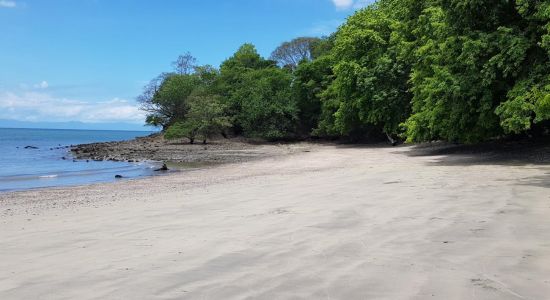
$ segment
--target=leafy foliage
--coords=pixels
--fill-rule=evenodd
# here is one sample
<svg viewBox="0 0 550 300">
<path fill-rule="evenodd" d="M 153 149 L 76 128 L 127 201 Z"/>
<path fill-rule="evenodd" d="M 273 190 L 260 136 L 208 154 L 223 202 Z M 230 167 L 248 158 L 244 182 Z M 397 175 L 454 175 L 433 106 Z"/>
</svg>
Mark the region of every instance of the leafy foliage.
<svg viewBox="0 0 550 300">
<path fill-rule="evenodd" d="M 142 109 L 148 113 L 147 119 L 147 123 L 154 126 L 161 126 L 165 128 L 178 121 L 183 119 L 188 110 L 188 99 L 198 82 L 198 78 L 193 75 L 166 74 L 150 83 L 146 88 L 143 95 L 139 99 L 142 105 Z"/>
<path fill-rule="evenodd" d="M 400 41 L 394 30 L 397 26 L 397 22 L 384 10 L 374 6 L 363 10 L 348 19 L 347 23 L 342 26 L 336 35 L 333 53 L 335 58 L 334 73 L 334 80 L 330 88 L 334 98 L 327 97 L 325 101 L 334 102 L 333 121 L 323 120 L 329 132 L 337 132 L 342 135 L 366 135 L 373 127 L 389 134 L 396 134 L 400 123 L 407 118 L 409 111 L 410 96 L 407 84 L 410 66 L 400 55 L 399 49 Z"/>
<path fill-rule="evenodd" d="M 198 94 L 192 96 L 189 104 L 190 108 L 185 117 L 185 121 L 178 122 L 168 128 L 165 134 L 165 139 L 179 139 L 186 138 L 190 140 L 190 143 L 194 143 L 195 139 L 200 138 L 205 143 L 212 135 L 219 134 L 232 125 L 229 117 L 225 115 L 226 106 L 220 100 L 220 96 L 208 94 Z"/>
<path fill-rule="evenodd" d="M 178 74 L 164 74 L 151 82 L 140 99 L 148 115 L 147 122 L 152 125 L 173 126 L 180 136 L 204 136 L 229 127 L 233 133 L 253 137 L 275 139 L 312 136 L 358 138 L 373 136 L 403 137 L 410 142 L 441 140 L 468 143 L 533 131 L 544 132 L 550 124 L 550 2 L 534 0 L 379 0 L 374 4 L 355 13 L 331 36 L 324 38 L 298 38 L 280 45 L 268 60 L 261 57 L 252 44 L 244 44 L 217 69 L 209 66 L 195 67 L 191 73 L 188 67 L 195 60 L 182 58 Z"/>
<path fill-rule="evenodd" d="M 320 40 L 319 38 L 304 37 L 300 37 L 288 42 L 285 42 L 275 49 L 271 55 L 271 59 L 275 61 L 282 67 L 287 67 L 291 69 L 295 69 L 301 62 L 306 61 L 310 61 L 313 57 L 314 48 Z"/>
<path fill-rule="evenodd" d="M 323 109 L 322 95 L 327 88 L 331 83 L 333 79 L 333 73 L 332 69 L 333 63 L 333 59 L 331 55 L 326 55 L 312 61 L 305 61 L 298 65 L 294 73 L 294 78 L 292 86 L 292 95 L 297 106 L 299 123 L 297 130 L 300 135 L 307 135 L 311 134 L 313 129 L 317 128 L 320 120 Z"/>
</svg>

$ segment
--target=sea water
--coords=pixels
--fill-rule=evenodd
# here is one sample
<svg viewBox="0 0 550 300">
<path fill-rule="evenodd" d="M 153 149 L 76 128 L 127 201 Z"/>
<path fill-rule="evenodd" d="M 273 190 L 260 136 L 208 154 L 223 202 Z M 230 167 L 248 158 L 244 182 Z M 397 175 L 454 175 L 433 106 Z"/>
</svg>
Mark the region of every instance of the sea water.
<svg viewBox="0 0 550 300">
<path fill-rule="evenodd" d="M 93 183 L 115 181 L 115 175 L 121 175 L 125 178 L 134 178 L 152 175 L 155 164 L 146 162 L 138 163 L 129 163 L 125 162 L 73 160 L 69 147 L 73 145 L 98 142 L 118 141 L 132 139 L 136 137 L 148 135 L 152 132 L 140 131 L 112 131 L 78 130 L 36 129 L 14 129 L 0 128 L 0 192 L 59 186 L 77 185 Z"/>
</svg>

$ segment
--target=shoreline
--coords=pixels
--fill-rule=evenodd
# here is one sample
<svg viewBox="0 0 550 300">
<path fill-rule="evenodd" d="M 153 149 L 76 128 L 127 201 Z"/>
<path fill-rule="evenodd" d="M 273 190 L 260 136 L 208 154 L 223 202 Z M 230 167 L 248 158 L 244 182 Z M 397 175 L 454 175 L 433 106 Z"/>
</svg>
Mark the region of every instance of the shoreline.
<svg viewBox="0 0 550 300">
<path fill-rule="evenodd" d="M 76 145 L 71 148 L 71 152 L 75 158 L 80 160 L 87 159 L 101 161 L 114 161 L 137 162 L 146 160 L 177 164 L 209 164 L 242 162 L 292 153 L 298 146 L 306 147 L 312 144 L 301 142 L 284 144 L 278 143 L 252 143 L 246 139 L 237 137 L 227 139 L 217 138 L 205 144 L 191 144 L 181 141 L 177 142 L 165 140 L 160 133 L 148 136 L 125 141 L 95 143 Z"/>
<path fill-rule="evenodd" d="M 293 144 L 265 144 L 261 145 L 247 144 L 251 147 L 258 147 L 260 155 L 248 156 L 240 156 L 240 160 L 230 160 L 210 162 L 199 159 L 189 162 L 183 162 L 165 161 L 170 170 L 152 173 L 151 175 L 130 178 L 114 179 L 110 181 L 85 183 L 83 184 L 42 187 L 0 192 L 0 216 L 11 216 L 16 215 L 18 210 L 23 206 L 25 211 L 35 216 L 44 210 L 60 208 L 77 208 L 81 205 L 89 205 L 89 201 L 72 200 L 63 202 L 57 199 L 65 194 L 78 193 L 81 198 L 81 193 L 86 194 L 91 191 L 99 192 L 115 190 L 123 188 L 132 192 L 141 189 L 146 185 L 157 185 L 162 186 L 163 179 L 172 178 L 180 178 L 184 176 L 191 176 L 195 174 L 218 168 L 237 168 L 244 164 L 265 161 L 276 161 L 283 158 L 304 153 L 310 153 L 322 145 L 303 143 L 295 143 Z M 133 147 L 135 141 L 141 138 L 117 142 L 106 142 L 77 145 L 72 147 L 89 146 L 93 147 L 116 144 L 129 144 Z M 143 160 L 140 162 L 161 163 L 164 161 Z M 148 190 L 161 192 L 163 188 L 159 186 L 158 190 L 154 188 Z M 234 180 L 230 176 L 222 180 Z M 85 158 L 74 158 L 81 160 Z M 201 158 L 200 155 L 194 158 Z M 116 162 L 125 162 L 121 160 Z M 193 147 L 197 145 L 189 145 Z"/>
<path fill-rule="evenodd" d="M 127 140 L 73 145 L 59 148 L 67 148 L 67 157 L 79 161 L 90 160 L 135 163 L 146 163 L 159 168 L 165 162 L 169 168 L 169 172 L 153 172 L 149 174 L 132 177 L 114 178 L 110 180 L 86 183 L 68 184 L 0 191 L 0 195 L 4 194 L 53 189 L 76 188 L 86 186 L 102 184 L 116 184 L 134 180 L 143 180 L 151 177 L 171 175 L 177 172 L 216 167 L 231 164 L 236 164 L 286 156 L 304 152 L 310 152 L 321 147 L 330 146 L 348 148 L 368 148 L 391 147 L 385 143 L 365 144 L 352 144 L 328 142 L 252 143 L 243 138 L 217 139 L 205 145 L 172 142 L 164 140 L 160 134 L 153 134 L 148 136 Z M 528 140 L 514 141 L 503 140 L 483 143 L 476 145 L 457 145 L 448 143 L 438 142 L 405 145 L 401 145 L 392 149 L 409 149 L 409 156 L 447 156 L 447 164 L 488 164 L 499 163 L 511 165 L 519 165 L 530 164 L 543 166 L 550 165 L 550 140 L 546 140 L 534 142 Z"/>
<path fill-rule="evenodd" d="M 0 248 L 0 298 L 77 298 L 186 299 L 209 298 L 239 299 L 244 298 L 329 298 L 342 299 L 377 298 L 391 299 L 458 298 L 503 299 L 541 299 L 550 293 L 550 245 L 546 243 L 550 230 L 549 183 L 550 166 L 533 164 L 509 165 L 487 156 L 484 163 L 464 163 L 468 159 L 479 162 L 479 157 L 464 155 L 418 155 L 412 147 L 371 147 L 332 145 L 318 145 L 305 152 L 182 172 L 172 175 L 88 186 L 22 192 L 0 196 L 1 217 Z"/>
</svg>

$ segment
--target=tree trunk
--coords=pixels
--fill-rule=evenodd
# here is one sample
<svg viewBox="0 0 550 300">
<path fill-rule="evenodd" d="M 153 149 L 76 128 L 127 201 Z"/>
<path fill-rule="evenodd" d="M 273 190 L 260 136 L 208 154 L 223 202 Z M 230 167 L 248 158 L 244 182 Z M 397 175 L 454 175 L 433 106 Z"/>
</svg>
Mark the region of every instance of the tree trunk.
<svg viewBox="0 0 550 300">
<path fill-rule="evenodd" d="M 386 135 L 388 139 L 392 145 L 392 146 L 396 146 L 397 145 L 397 141 L 391 137 L 391 134 L 390 136 L 387 132 Z"/>
</svg>

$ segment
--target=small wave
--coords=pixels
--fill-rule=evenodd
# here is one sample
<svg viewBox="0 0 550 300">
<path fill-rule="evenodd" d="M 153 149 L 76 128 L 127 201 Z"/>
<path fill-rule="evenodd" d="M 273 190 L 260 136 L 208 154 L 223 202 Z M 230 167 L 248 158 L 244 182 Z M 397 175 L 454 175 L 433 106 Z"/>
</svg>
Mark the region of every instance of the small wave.
<svg viewBox="0 0 550 300">
<path fill-rule="evenodd" d="M 41 179 L 47 179 L 56 178 L 59 176 L 57 175 L 43 175 L 41 176 L 37 176 Z"/>
</svg>

